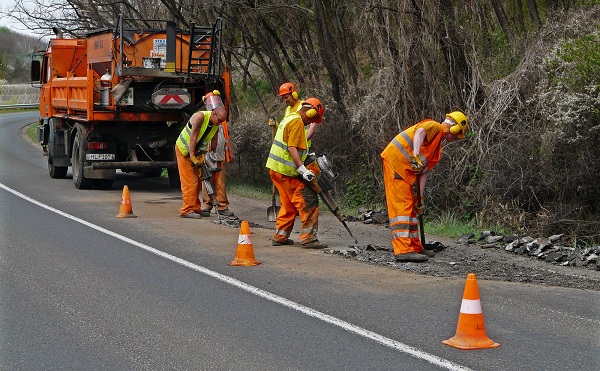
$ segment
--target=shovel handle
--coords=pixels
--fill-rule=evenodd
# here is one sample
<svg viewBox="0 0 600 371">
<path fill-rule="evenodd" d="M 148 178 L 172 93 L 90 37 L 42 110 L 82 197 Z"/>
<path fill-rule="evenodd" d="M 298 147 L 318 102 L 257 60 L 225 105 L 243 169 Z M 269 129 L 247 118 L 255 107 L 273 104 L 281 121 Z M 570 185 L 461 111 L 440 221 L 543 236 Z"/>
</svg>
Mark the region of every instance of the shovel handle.
<svg viewBox="0 0 600 371">
<path fill-rule="evenodd" d="M 425 245 L 425 237 L 424 230 L 423 213 L 418 216 L 420 239 L 423 246 Z M 421 207 L 422 205 L 421 197 L 420 182 L 420 174 L 416 174 L 416 184 L 417 202 L 417 206 Z"/>
<path fill-rule="evenodd" d="M 271 135 L 272 141 L 274 140 L 277 128 L 275 119 L 271 117 L 269 120 L 269 125 L 271 129 Z M 272 187 L 272 204 L 274 210 L 276 206 L 276 200 L 277 190 L 275 184 L 273 184 Z"/>
</svg>

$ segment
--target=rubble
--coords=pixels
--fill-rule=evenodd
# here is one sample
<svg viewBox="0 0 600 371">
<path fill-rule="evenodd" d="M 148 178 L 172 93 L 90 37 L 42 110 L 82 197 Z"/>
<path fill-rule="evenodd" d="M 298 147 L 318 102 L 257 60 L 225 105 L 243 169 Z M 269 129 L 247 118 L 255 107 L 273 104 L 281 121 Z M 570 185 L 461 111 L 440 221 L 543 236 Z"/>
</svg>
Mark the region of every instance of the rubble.
<svg viewBox="0 0 600 371">
<path fill-rule="evenodd" d="M 510 253 L 528 256 L 546 262 L 563 266 L 569 266 L 600 270 L 600 245 L 590 246 L 575 246 L 571 247 L 561 245 L 563 234 L 553 235 L 546 238 L 534 238 L 530 236 L 524 236 L 520 238 L 515 235 L 504 236 L 493 231 L 483 231 L 477 241 L 479 242 L 482 249 L 488 249 L 492 248 L 501 249 Z M 465 234 L 458 239 L 456 243 L 469 245 L 473 244 L 474 234 Z"/>
<path fill-rule="evenodd" d="M 462 235 L 456 242 L 463 245 L 478 245 L 483 249 L 496 249 L 523 256 L 528 256 L 537 260 L 557 265 L 600 270 L 600 246 L 585 247 L 579 246 L 567 247 L 560 244 L 565 234 L 558 234 L 543 238 L 534 238 L 530 236 L 524 236 L 520 237 L 515 234 L 504 235 L 491 230 L 484 230 L 478 238 L 472 233 Z M 376 211 L 365 209 L 359 209 L 357 216 L 348 218 L 352 221 L 361 221 L 365 224 L 388 224 L 387 211 Z M 435 250 L 428 245 L 437 242 L 427 242 L 425 248 Z M 438 251 L 443 248 L 438 245 Z"/>
</svg>

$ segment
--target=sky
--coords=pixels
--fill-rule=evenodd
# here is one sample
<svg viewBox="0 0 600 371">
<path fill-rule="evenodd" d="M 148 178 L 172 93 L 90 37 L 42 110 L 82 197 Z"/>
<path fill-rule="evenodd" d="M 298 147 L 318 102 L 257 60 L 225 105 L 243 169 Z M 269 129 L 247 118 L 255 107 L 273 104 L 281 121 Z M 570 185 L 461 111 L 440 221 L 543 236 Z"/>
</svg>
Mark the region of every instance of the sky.
<svg viewBox="0 0 600 371">
<path fill-rule="evenodd" d="M 0 15 L 0 26 L 9 28 L 13 31 L 33 36 L 39 36 L 30 31 L 21 24 L 14 21 L 7 17 Z M 14 0 L 2 0 L 1 3 L 0 8 L 2 11 L 6 11 L 11 8 L 14 4 Z"/>
</svg>

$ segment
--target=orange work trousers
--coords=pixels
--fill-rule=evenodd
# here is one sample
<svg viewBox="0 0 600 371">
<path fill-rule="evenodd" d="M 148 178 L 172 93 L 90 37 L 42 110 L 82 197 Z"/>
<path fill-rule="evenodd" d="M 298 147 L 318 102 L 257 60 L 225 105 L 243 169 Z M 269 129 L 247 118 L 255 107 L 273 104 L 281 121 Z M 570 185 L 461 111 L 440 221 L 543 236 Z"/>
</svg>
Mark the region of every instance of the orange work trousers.
<svg viewBox="0 0 600 371">
<path fill-rule="evenodd" d="M 291 234 L 297 213 L 298 213 L 302 224 L 300 232 L 300 242 L 304 244 L 317 240 L 316 234 L 318 230 L 318 194 L 297 177 L 292 177 L 270 170 L 270 176 L 274 184 L 279 191 L 281 206 L 276 222 L 276 231 L 273 237 L 273 241 L 284 242 Z"/>
<path fill-rule="evenodd" d="M 414 195 L 412 185 L 397 176 L 393 168 L 387 160 L 383 159 L 383 175 L 390 229 L 392 234 L 392 244 L 394 251 L 394 255 L 399 254 L 422 251 L 423 247 L 419 238 L 418 227 L 418 219 L 415 212 Z"/>
<path fill-rule="evenodd" d="M 181 216 L 192 212 L 200 213 L 201 209 L 201 203 L 199 197 L 201 190 L 201 182 L 195 172 L 189 156 L 184 156 L 176 146 L 175 149 L 177 162 L 181 185 L 182 197 L 182 206 L 180 210 Z"/>
<path fill-rule="evenodd" d="M 217 209 L 220 211 L 228 209 L 229 203 L 227 196 L 226 189 L 226 184 L 225 180 L 226 176 L 226 161 L 217 161 L 216 165 L 223 170 L 212 174 L 211 181 L 214 191 L 214 195 L 218 203 Z M 207 193 L 205 187 L 202 187 L 202 192 L 203 204 L 202 209 L 206 211 L 212 210 L 213 206 L 211 202 L 210 198 Z"/>
</svg>

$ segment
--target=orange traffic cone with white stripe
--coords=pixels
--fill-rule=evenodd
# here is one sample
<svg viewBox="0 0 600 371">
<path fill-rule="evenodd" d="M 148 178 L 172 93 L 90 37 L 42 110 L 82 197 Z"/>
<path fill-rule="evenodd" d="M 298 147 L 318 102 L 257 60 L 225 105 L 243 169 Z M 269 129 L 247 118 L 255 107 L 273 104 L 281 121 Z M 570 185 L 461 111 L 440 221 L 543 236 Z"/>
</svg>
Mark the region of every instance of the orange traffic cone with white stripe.
<svg viewBox="0 0 600 371">
<path fill-rule="evenodd" d="M 261 263 L 255 259 L 250 234 L 250 230 L 249 223 L 244 220 L 241 225 L 236 253 L 236 258 L 228 265 L 235 266 L 255 266 Z"/>
<path fill-rule="evenodd" d="M 125 185 L 123 190 L 122 197 L 119 214 L 115 217 L 120 218 L 136 218 L 137 216 L 133 214 L 132 209 L 131 201 L 128 187 L 129 186 Z"/>
<path fill-rule="evenodd" d="M 487 337 L 485 328 L 484 319 L 481 307 L 479 292 L 475 274 L 470 273 L 467 277 L 455 336 L 442 342 L 447 345 L 466 350 L 492 348 L 500 347 L 500 344 L 496 343 Z"/>
</svg>

